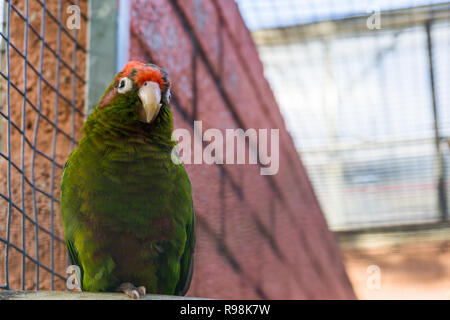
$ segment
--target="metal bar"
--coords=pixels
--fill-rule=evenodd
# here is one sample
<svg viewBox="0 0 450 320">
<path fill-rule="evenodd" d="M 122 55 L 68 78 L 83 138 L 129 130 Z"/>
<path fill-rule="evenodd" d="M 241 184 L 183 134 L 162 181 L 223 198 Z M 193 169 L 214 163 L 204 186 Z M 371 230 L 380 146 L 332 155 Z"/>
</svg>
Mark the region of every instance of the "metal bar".
<svg viewBox="0 0 450 320">
<path fill-rule="evenodd" d="M 6 2 L 0 1 L 0 32 L 4 33 L 3 32 L 6 25 L 5 16 L 6 16 L 5 3 Z M 5 56 L 6 50 L 5 45 L 5 41 L 0 41 L 0 70 L 4 70 L 4 61 L 3 57 Z M 4 94 L 5 90 L 3 82 L 0 82 L 0 100 L 1 106 L 0 111 L 4 110 L 3 109 L 3 102 L 5 101 Z M 3 121 L 0 121 L 0 151 L 4 150 L 3 149 L 3 140 L 2 136 L 3 132 Z"/>
<path fill-rule="evenodd" d="M 433 53 L 432 28 L 433 20 L 429 20 L 425 25 L 427 41 L 428 65 L 429 69 L 430 87 L 431 93 L 433 114 L 435 143 L 437 158 L 438 191 L 438 200 L 442 223 L 448 221 L 448 214 L 447 191 L 445 171 L 445 161 L 441 145 L 441 137 L 439 125 L 439 109 L 437 103 L 434 72 Z"/>
<path fill-rule="evenodd" d="M 54 271 L 55 267 L 54 246 L 54 214 L 54 203 L 55 202 L 51 201 L 50 206 L 50 210 L 51 242 L 50 246 L 51 258 L 51 290 L 55 289 L 54 288 Z M 55 183 L 54 185 L 55 175 L 55 167 L 54 163 L 56 155 L 56 144 L 58 132 L 55 128 L 53 131 L 51 158 L 52 156 L 52 161 L 50 177 L 50 192 L 53 199 L 54 195 L 54 191 Z M 56 127 L 58 127 L 59 101 L 58 96 L 59 90 L 60 68 L 60 61 L 58 58 L 56 65 L 56 69 L 55 86 L 56 90 L 55 94 L 54 111 L 54 122 Z M 58 57 L 61 53 L 61 26 L 59 23 L 58 27 L 57 44 L 57 49 Z M 61 21 L 62 19 L 62 12 L 63 4 L 62 0 L 59 0 L 59 9 L 58 20 Z"/>
<path fill-rule="evenodd" d="M 277 45 L 289 43 L 296 43 L 313 39 L 336 35 L 366 33 L 371 31 L 367 29 L 366 23 L 367 17 L 367 13 L 361 13 L 350 17 L 342 18 L 336 17 L 333 19 L 316 21 L 309 23 L 295 25 L 270 29 L 252 30 L 252 36 L 257 45 Z M 422 25 L 432 18 L 435 21 L 448 19 L 448 10 L 450 9 L 449 2 L 431 5 L 410 7 L 410 8 L 391 10 L 381 12 L 383 29 L 389 30 L 410 27 L 416 25 Z"/>
<path fill-rule="evenodd" d="M 339 151 L 342 152 L 354 150 L 358 150 L 376 148 L 386 148 L 398 146 L 407 146 L 421 144 L 425 144 L 436 141 L 431 137 L 429 138 L 424 138 L 402 139 L 381 141 L 365 140 L 360 142 L 350 143 L 341 143 L 334 145 L 329 145 L 322 147 L 318 148 L 298 149 L 298 153 L 305 154 L 326 153 Z"/>
<path fill-rule="evenodd" d="M 8 154 L 7 181 L 8 196 L 10 200 L 12 197 L 11 182 L 11 113 L 10 96 L 11 80 L 9 76 L 10 74 L 10 26 L 11 10 L 11 6 L 9 3 L 8 7 L 7 20 L 7 32 L 8 36 L 6 52 L 7 60 L 8 79 L 7 80 L 7 95 L 6 100 L 8 113 L 7 130 L 7 144 Z M 5 272 L 6 286 L 8 289 L 10 285 L 9 280 L 9 252 L 11 244 L 10 241 L 10 230 L 11 224 L 12 206 L 12 202 L 10 201 L 8 203 L 7 225 L 6 228 L 6 239 L 5 262 Z"/>
<path fill-rule="evenodd" d="M 35 238 L 36 266 L 36 290 L 39 290 L 39 249 L 39 230 L 38 209 L 37 205 L 35 173 L 35 168 L 37 137 L 38 130 L 40 121 L 42 104 L 42 79 L 44 52 L 45 34 L 45 30 L 46 0 L 44 0 L 44 5 L 42 6 L 41 27 L 41 33 L 42 37 L 40 50 L 39 65 L 38 91 L 37 98 L 38 107 L 35 122 L 33 137 L 33 149 L 31 159 L 31 177 L 33 186 L 32 190 L 33 198 L 33 208 L 35 224 Z"/>
<path fill-rule="evenodd" d="M 71 136 L 75 138 L 75 122 L 76 100 L 76 81 L 77 79 L 76 74 L 72 73 L 72 98 L 71 103 L 72 101 L 71 120 Z M 73 70 L 77 70 L 77 59 L 78 41 L 74 42 L 74 48 L 72 56 L 72 65 Z M 74 29 L 74 36 L 76 40 L 78 40 L 78 33 L 78 29 Z M 71 146 L 70 150 L 72 151 L 73 150 L 75 146 L 74 140 L 75 139 L 71 140 Z M 80 0 L 76 0 L 76 5 L 78 5 Z"/>
<path fill-rule="evenodd" d="M 25 290 L 25 283 L 26 261 L 25 257 L 26 251 L 26 234 L 25 230 L 26 226 L 25 223 L 26 219 L 25 198 L 25 152 L 25 134 L 22 134 L 21 149 L 21 168 L 22 172 L 21 177 L 22 177 L 21 186 L 22 224 L 22 250 L 24 253 L 22 256 L 22 290 Z M 29 7 L 29 2 L 30 1 L 26 0 L 26 15 L 24 35 L 24 51 L 25 56 L 23 68 L 24 80 L 23 88 L 24 92 L 22 110 L 22 129 L 24 133 L 26 129 L 26 116 L 27 84 L 27 69 L 28 45 Z"/>
</svg>

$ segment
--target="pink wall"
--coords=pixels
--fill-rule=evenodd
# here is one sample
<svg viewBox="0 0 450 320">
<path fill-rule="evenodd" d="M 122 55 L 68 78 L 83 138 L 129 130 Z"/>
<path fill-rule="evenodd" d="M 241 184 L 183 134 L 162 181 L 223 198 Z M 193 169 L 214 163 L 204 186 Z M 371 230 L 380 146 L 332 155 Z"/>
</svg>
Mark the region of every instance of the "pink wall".
<svg viewBox="0 0 450 320">
<path fill-rule="evenodd" d="M 194 275 L 189 295 L 202 297 L 240 299 L 324 299 L 355 298 L 346 274 L 335 238 L 328 228 L 306 173 L 286 128 L 271 90 L 263 75 L 263 68 L 254 44 L 233 0 L 131 0 L 130 59 L 156 63 L 168 71 L 172 82 L 173 101 L 172 106 L 176 128 L 192 129 L 194 119 L 203 121 L 203 129 L 218 128 L 224 132 L 228 128 L 276 128 L 280 129 L 280 165 L 278 175 L 261 176 L 259 165 L 186 165 L 193 187 L 194 202 L 198 225 Z"/>
</svg>

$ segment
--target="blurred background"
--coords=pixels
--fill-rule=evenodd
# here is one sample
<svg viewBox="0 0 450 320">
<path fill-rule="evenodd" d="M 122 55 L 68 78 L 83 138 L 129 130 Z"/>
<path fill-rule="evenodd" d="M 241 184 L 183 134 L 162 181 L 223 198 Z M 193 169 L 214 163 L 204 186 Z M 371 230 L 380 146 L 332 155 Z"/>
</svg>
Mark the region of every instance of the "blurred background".
<svg viewBox="0 0 450 320">
<path fill-rule="evenodd" d="M 450 225 L 449 221 L 450 123 L 450 1 L 396 0 L 353 1 L 349 0 L 71 0 L 0 0 L 0 289 L 29 290 L 65 290 L 67 260 L 59 209 L 59 183 L 65 160 L 81 138 L 81 126 L 116 72 L 130 59 L 156 63 L 168 71 L 172 81 L 174 125 L 192 131 L 193 120 L 203 120 L 203 130 L 210 128 L 275 128 L 280 130 L 280 172 L 273 176 L 260 176 L 260 165 L 186 165 L 193 187 L 198 230 L 195 272 L 189 295 L 214 298 L 275 299 L 450 299 Z"/>
<path fill-rule="evenodd" d="M 264 66 L 264 72 L 275 94 L 285 121 L 308 172 L 330 228 L 336 232 L 343 248 L 347 270 L 359 298 L 450 298 L 450 265 L 448 215 L 450 149 L 450 2 L 421 0 L 367 1 L 236 0 L 257 47 Z M 379 265 L 382 277 L 381 290 L 369 290 L 366 285 L 369 265 Z"/>
</svg>

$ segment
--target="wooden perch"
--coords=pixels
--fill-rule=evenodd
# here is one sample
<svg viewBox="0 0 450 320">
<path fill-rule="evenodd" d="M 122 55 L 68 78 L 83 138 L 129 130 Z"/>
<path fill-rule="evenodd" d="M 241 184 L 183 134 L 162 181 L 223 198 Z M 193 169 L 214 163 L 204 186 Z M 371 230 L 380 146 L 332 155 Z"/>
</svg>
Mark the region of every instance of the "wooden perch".
<svg viewBox="0 0 450 320">
<path fill-rule="evenodd" d="M 114 293 L 104 292 L 100 293 L 94 292 L 80 292 L 58 291 L 15 291 L 9 290 L 1 291 L 0 289 L 0 300 L 133 300 L 123 293 Z M 186 297 L 179 296 L 160 295 L 148 294 L 138 300 L 206 300 L 202 298 Z"/>
</svg>

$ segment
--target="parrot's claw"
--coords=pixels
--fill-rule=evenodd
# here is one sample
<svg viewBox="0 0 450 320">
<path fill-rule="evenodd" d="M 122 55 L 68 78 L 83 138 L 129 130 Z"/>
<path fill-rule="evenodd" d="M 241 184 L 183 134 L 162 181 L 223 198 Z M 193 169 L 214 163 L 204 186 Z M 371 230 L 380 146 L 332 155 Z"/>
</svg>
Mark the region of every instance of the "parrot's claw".
<svg viewBox="0 0 450 320">
<path fill-rule="evenodd" d="M 121 291 L 123 292 L 131 298 L 134 299 L 138 299 L 142 296 L 145 296 L 146 292 L 146 288 L 144 286 L 136 287 L 131 283 L 127 282 L 122 284 L 117 288 L 117 291 Z"/>
<path fill-rule="evenodd" d="M 73 292 L 82 292 L 82 289 L 80 287 L 76 286 L 74 288 L 68 289 L 68 291 Z"/>
<path fill-rule="evenodd" d="M 146 294 L 146 290 L 145 286 L 141 286 L 137 288 L 138 293 L 142 296 L 145 296 Z"/>
</svg>

